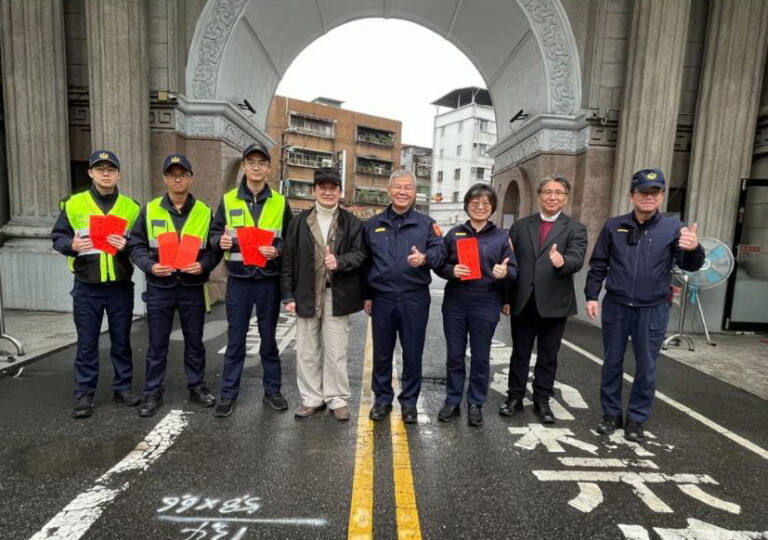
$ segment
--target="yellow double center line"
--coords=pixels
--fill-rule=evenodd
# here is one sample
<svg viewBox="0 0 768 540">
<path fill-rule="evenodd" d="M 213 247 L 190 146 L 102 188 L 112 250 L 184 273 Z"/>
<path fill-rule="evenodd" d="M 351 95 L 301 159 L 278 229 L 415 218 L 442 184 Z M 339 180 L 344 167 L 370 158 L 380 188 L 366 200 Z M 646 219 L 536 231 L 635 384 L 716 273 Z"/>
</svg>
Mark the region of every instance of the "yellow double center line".
<svg viewBox="0 0 768 540">
<path fill-rule="evenodd" d="M 374 422 L 369 419 L 367 412 L 372 406 L 371 388 L 372 360 L 372 340 L 371 325 L 369 321 L 364 354 L 364 365 L 360 407 L 359 411 L 354 476 L 348 530 L 348 539 L 373 539 L 374 474 L 373 467 L 374 435 Z M 398 538 L 421 539 L 421 533 L 415 492 L 414 488 L 408 440 L 404 425 L 399 415 L 393 413 L 390 417 L 390 427 L 392 443 L 393 471 L 396 518 Z"/>
</svg>

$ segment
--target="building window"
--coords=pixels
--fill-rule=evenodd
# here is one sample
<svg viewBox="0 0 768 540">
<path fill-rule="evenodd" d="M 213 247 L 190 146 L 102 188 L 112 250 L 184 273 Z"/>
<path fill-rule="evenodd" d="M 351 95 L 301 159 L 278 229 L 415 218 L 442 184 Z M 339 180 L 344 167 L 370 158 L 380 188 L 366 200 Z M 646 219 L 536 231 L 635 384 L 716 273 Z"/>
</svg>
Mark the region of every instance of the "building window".
<svg viewBox="0 0 768 540">
<path fill-rule="evenodd" d="M 457 145 L 456 154 L 457 156 L 461 156 L 462 154 L 462 145 Z"/>
<path fill-rule="evenodd" d="M 475 178 L 479 180 L 484 180 L 485 178 L 485 168 L 481 167 L 477 167 L 475 173 Z"/>
<path fill-rule="evenodd" d="M 441 126 L 440 129 L 440 134 L 441 138 L 445 136 L 445 126 Z"/>
<path fill-rule="evenodd" d="M 329 138 L 334 138 L 334 121 L 331 119 L 324 119 L 319 117 L 315 117 L 311 115 L 305 115 L 298 113 L 291 113 L 289 120 L 289 131 L 293 131 L 310 135 Z"/>
<path fill-rule="evenodd" d="M 389 202 L 389 196 L 386 190 L 371 189 L 365 188 L 355 188 L 355 204 L 376 205 L 387 205 Z"/>
<path fill-rule="evenodd" d="M 463 126 L 464 122 L 463 120 L 458 122 L 458 131 L 460 134 L 463 130 Z"/>
<path fill-rule="evenodd" d="M 392 172 L 392 162 L 382 160 L 370 159 L 358 157 L 357 159 L 356 172 L 361 174 L 365 174 L 379 176 L 389 176 Z"/>
<path fill-rule="evenodd" d="M 479 130 L 482 132 L 488 132 L 488 128 L 489 124 L 488 120 L 484 119 L 479 119 L 478 122 L 479 126 Z"/>
<path fill-rule="evenodd" d="M 487 153 L 488 145 L 486 144 L 481 143 L 477 143 L 477 156 L 482 157 L 487 157 Z"/>
<path fill-rule="evenodd" d="M 287 153 L 287 163 L 292 166 L 314 168 L 325 167 L 329 167 L 333 166 L 333 154 L 331 153 L 298 148 L 294 148 Z"/>
<path fill-rule="evenodd" d="M 441 148 L 439 152 L 439 156 L 440 158 L 444 158 L 444 149 Z"/>
<path fill-rule="evenodd" d="M 452 202 L 455 203 L 459 202 L 459 191 L 454 191 L 452 195 Z"/>
<path fill-rule="evenodd" d="M 395 133 L 391 131 L 382 130 L 361 126 L 357 126 L 357 142 L 380 146 L 393 147 L 395 139 Z"/>
<path fill-rule="evenodd" d="M 460 180 L 461 176 L 461 170 L 460 168 L 456 168 L 454 172 L 454 179 L 456 180 Z"/>
<path fill-rule="evenodd" d="M 305 181 L 290 179 L 286 180 L 287 194 L 288 198 L 303 199 L 315 199 L 312 190 L 313 184 L 309 181 Z"/>
<path fill-rule="evenodd" d="M 437 181 L 438 183 L 442 183 L 443 181 L 443 171 L 438 171 L 437 176 Z"/>
</svg>

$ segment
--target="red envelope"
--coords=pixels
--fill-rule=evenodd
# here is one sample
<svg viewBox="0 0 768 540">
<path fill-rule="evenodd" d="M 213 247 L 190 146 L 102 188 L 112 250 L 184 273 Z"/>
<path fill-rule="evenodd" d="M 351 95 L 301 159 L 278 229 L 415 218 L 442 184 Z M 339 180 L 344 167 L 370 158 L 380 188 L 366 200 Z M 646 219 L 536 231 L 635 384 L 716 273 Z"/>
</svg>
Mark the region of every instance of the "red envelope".
<svg viewBox="0 0 768 540">
<path fill-rule="evenodd" d="M 176 255 L 174 264 L 175 268 L 180 269 L 187 267 L 196 262 L 198 254 L 202 244 L 202 238 L 193 235 L 183 234 L 180 241 Z"/>
<path fill-rule="evenodd" d="M 261 229 L 251 226 L 237 228 L 237 235 L 238 241 L 243 258 L 243 264 L 261 267 L 265 267 L 267 262 L 266 258 L 258 251 L 258 247 L 263 246 L 271 246 L 274 238 L 274 232 L 269 230 Z"/>
<path fill-rule="evenodd" d="M 460 278 L 462 280 L 469 280 L 480 279 L 482 275 L 479 255 L 478 242 L 476 238 L 464 238 L 456 241 L 456 245 L 459 264 L 468 266 L 470 270 L 470 275 Z"/>
<path fill-rule="evenodd" d="M 157 236 L 159 253 L 159 264 L 165 266 L 174 267 L 179 247 L 178 235 L 175 231 L 163 232 Z"/>
<path fill-rule="evenodd" d="M 113 234 L 120 235 L 124 235 L 127 225 L 127 220 L 114 215 L 91 215 L 89 221 L 89 235 L 95 248 L 114 256 L 118 250 L 107 242 L 107 237 Z"/>
</svg>

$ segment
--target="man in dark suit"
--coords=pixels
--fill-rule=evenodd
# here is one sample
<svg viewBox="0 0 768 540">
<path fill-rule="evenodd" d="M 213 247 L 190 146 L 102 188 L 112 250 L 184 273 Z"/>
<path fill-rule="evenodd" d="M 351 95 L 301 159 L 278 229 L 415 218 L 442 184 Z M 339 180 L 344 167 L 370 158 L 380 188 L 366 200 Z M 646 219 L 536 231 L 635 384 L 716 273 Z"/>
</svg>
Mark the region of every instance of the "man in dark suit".
<svg viewBox="0 0 768 540">
<path fill-rule="evenodd" d="M 534 374 L 532 402 L 534 414 L 545 424 L 555 423 L 549 400 L 554 394 L 554 385 L 557 367 L 557 356 L 568 316 L 578 312 L 572 276 L 583 266 L 587 244 L 587 234 L 585 226 L 562 212 L 568 201 L 570 182 L 561 176 L 555 175 L 539 181 L 537 188 L 540 211 L 517 222 L 510 229 L 510 238 L 518 261 L 519 278 L 512 286 L 510 306 L 504 306 L 511 311 L 511 325 L 513 344 L 508 381 L 508 397 L 498 412 L 503 416 L 512 416 L 522 410 L 534 339 L 537 343 L 537 356 Z"/>
</svg>

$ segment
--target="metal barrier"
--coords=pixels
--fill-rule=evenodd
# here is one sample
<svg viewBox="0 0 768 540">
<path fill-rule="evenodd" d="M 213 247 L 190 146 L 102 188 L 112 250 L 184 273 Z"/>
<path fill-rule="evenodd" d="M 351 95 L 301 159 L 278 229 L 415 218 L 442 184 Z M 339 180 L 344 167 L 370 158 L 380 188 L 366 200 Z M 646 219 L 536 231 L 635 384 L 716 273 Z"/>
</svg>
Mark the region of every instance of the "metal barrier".
<svg viewBox="0 0 768 540">
<path fill-rule="evenodd" d="M 6 355 L 4 351 L 0 351 L 0 372 L 6 372 L 18 378 L 24 368 L 16 364 L 17 358 L 25 354 L 24 346 L 20 341 L 6 332 L 5 327 L 4 310 L 2 300 L 2 286 L 0 283 L 0 340 L 5 340 L 11 343 L 16 349 L 17 353 L 15 356 L 11 354 Z"/>
</svg>

